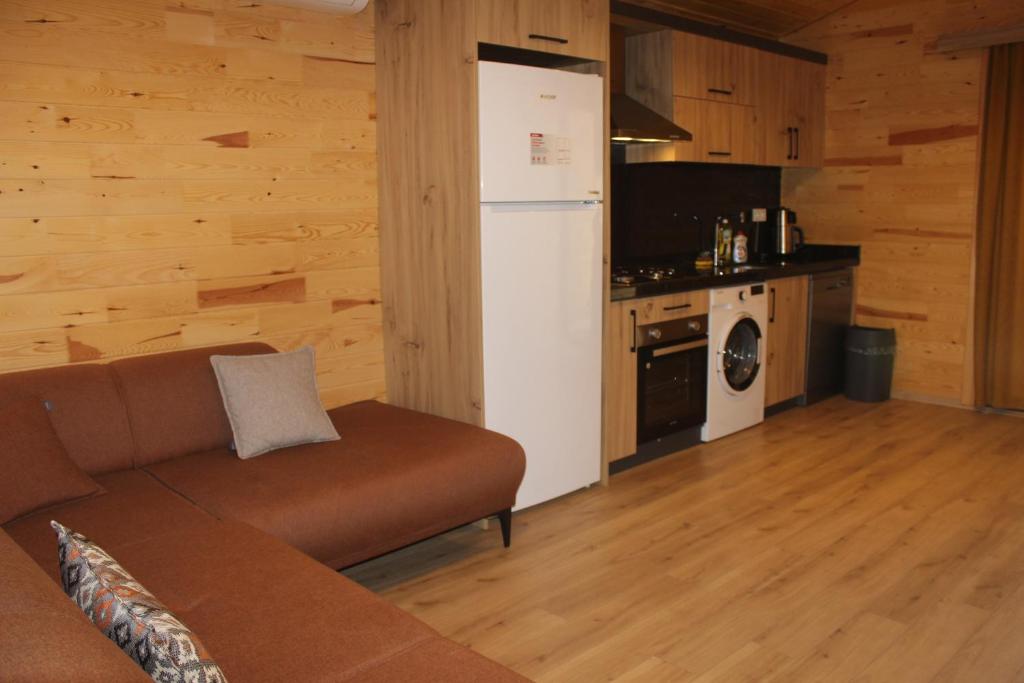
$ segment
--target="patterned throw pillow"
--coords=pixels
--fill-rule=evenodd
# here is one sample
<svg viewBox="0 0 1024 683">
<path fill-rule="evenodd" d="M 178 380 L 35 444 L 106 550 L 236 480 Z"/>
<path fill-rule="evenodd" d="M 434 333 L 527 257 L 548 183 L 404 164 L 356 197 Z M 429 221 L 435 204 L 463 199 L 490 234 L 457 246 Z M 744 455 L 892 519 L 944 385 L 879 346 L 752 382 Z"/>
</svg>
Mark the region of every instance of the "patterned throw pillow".
<svg viewBox="0 0 1024 683">
<path fill-rule="evenodd" d="M 134 660 L 156 681 L 163 683 L 222 683 L 227 680 L 197 637 L 107 553 L 85 537 L 52 520 L 51 525 L 57 533 L 61 579 L 64 591 L 106 635 Z"/>
</svg>

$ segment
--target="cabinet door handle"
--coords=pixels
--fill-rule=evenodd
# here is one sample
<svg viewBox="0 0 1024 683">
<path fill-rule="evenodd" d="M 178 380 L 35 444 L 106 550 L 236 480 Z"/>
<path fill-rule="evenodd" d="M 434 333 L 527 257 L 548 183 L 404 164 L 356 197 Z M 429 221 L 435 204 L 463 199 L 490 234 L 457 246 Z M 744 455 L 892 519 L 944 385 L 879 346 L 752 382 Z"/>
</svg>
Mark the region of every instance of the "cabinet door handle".
<svg viewBox="0 0 1024 683">
<path fill-rule="evenodd" d="M 775 323 L 776 307 L 776 288 L 771 286 L 770 291 L 770 296 L 771 300 L 770 307 L 769 323 Z"/>
<path fill-rule="evenodd" d="M 717 94 L 728 96 L 732 96 L 734 91 L 730 90 L 717 88 L 708 88 L 706 92 Z"/>
<path fill-rule="evenodd" d="M 731 156 L 731 152 L 721 151 L 709 151 L 708 154 L 710 156 L 715 156 L 726 157 Z"/>
<path fill-rule="evenodd" d="M 795 158 L 794 155 L 794 136 L 793 131 L 795 130 L 791 127 L 787 127 L 787 132 L 788 140 L 787 138 L 788 145 L 787 156 L 787 160 L 791 160 Z"/>
<path fill-rule="evenodd" d="M 678 305 L 670 306 L 664 306 L 662 311 L 673 311 L 677 310 L 686 309 L 692 307 L 692 303 L 687 303 Z"/>
<path fill-rule="evenodd" d="M 799 159 L 800 139 L 800 131 L 799 127 L 794 128 L 795 134 L 795 146 L 794 159 Z"/>
<path fill-rule="evenodd" d="M 540 40 L 552 42 L 560 44 L 566 44 L 570 41 L 567 39 L 555 36 L 551 36 L 540 34 L 534 34 L 532 33 L 528 35 L 528 39 L 536 40 Z"/>
<path fill-rule="evenodd" d="M 636 345 L 637 327 L 637 317 L 635 308 L 630 310 L 630 315 L 632 323 L 632 331 L 630 351 L 633 353 L 635 353 L 637 349 Z"/>
</svg>

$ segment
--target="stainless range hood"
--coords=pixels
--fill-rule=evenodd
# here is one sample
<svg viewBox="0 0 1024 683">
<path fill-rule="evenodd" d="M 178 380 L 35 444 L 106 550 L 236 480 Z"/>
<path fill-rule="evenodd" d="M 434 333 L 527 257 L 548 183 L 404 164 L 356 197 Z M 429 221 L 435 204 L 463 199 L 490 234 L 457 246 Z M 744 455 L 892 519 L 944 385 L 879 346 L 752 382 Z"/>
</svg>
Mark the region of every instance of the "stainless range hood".
<svg viewBox="0 0 1024 683">
<path fill-rule="evenodd" d="M 634 143 L 661 143 L 677 141 L 692 141 L 692 135 L 671 120 L 632 97 L 626 94 L 626 28 L 613 23 L 610 29 L 609 80 L 610 92 L 610 123 L 612 143 L 624 145 Z"/>
<path fill-rule="evenodd" d="M 612 92 L 610 101 L 611 141 L 618 144 L 692 141 L 692 134 L 658 113 L 625 94 Z"/>
</svg>

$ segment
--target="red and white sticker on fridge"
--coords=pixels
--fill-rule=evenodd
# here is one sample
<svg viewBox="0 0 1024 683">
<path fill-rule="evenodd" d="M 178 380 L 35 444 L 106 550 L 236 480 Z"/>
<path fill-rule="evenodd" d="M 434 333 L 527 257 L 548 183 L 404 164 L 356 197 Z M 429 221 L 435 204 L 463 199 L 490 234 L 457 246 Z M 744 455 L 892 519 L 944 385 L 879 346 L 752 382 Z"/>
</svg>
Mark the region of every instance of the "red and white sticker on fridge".
<svg viewBox="0 0 1024 683">
<path fill-rule="evenodd" d="M 569 138 L 542 133 L 530 133 L 530 153 L 531 165 L 566 165 L 571 163 L 571 155 Z"/>
</svg>

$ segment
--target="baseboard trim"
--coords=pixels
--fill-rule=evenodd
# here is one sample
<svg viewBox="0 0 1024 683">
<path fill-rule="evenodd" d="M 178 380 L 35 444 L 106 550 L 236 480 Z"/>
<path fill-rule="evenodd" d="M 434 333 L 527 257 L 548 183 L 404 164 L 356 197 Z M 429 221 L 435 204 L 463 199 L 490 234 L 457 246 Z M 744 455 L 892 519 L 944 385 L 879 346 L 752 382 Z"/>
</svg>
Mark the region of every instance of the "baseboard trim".
<svg viewBox="0 0 1024 683">
<path fill-rule="evenodd" d="M 700 436 L 701 427 L 697 426 L 677 433 L 639 446 L 635 454 L 613 461 L 609 465 L 609 475 L 613 475 L 659 458 L 682 451 L 702 443 Z"/>
<path fill-rule="evenodd" d="M 800 407 L 804 406 L 804 396 L 800 395 L 788 400 L 782 401 L 771 406 L 766 407 L 764 412 L 765 418 L 767 418 L 786 411 L 796 407 Z"/>
</svg>

